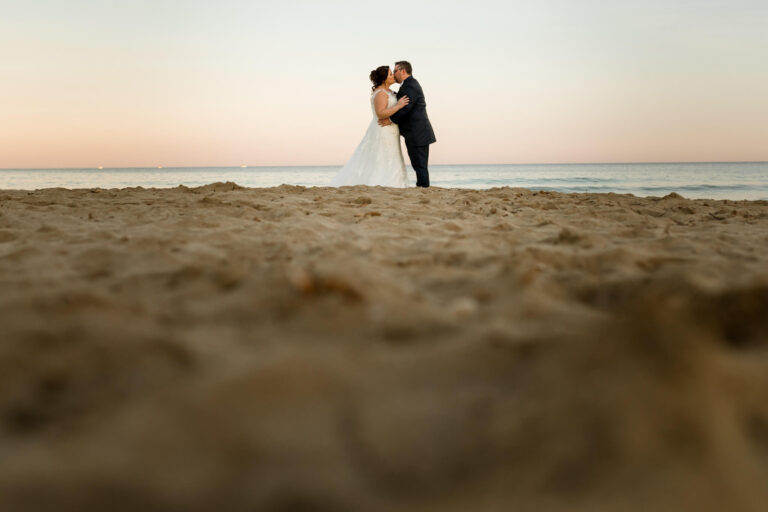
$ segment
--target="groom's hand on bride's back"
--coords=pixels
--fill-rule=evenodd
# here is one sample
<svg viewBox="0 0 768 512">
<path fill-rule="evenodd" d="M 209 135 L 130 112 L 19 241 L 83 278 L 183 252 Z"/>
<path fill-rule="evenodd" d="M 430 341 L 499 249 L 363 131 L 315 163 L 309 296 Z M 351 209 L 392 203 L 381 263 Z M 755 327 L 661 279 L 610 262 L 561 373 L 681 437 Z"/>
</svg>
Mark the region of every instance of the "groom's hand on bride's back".
<svg viewBox="0 0 768 512">
<path fill-rule="evenodd" d="M 384 119 L 380 119 L 378 120 L 378 124 L 383 127 L 386 126 L 393 124 L 389 117 Z"/>
</svg>

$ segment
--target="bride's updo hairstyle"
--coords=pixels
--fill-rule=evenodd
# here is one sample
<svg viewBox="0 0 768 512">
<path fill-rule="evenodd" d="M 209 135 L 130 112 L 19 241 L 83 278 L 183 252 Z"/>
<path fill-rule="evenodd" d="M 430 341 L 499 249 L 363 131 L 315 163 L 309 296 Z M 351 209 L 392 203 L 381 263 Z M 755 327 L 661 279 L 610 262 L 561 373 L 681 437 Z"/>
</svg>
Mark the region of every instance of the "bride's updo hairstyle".
<svg viewBox="0 0 768 512">
<path fill-rule="evenodd" d="M 374 90 L 385 82 L 388 76 L 389 72 L 389 66 L 381 66 L 370 72 L 369 78 L 373 84 L 372 90 Z"/>
</svg>

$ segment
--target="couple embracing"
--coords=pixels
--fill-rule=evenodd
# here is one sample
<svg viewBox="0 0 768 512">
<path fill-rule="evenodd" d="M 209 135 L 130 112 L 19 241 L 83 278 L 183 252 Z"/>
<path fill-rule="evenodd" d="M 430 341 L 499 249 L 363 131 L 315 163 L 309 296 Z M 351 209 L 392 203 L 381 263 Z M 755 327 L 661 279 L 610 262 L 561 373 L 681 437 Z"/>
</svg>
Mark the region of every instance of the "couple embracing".
<svg viewBox="0 0 768 512">
<path fill-rule="evenodd" d="M 371 72 L 370 77 L 372 83 L 371 104 L 373 112 L 373 118 L 364 137 L 350 159 L 331 182 L 331 186 L 360 185 L 399 187 L 407 187 L 406 171 L 400 144 L 400 135 L 404 138 L 409 157 L 417 178 L 416 187 L 429 187 L 428 161 L 430 144 L 436 141 L 426 110 L 426 102 L 420 85 L 412 75 L 412 65 L 406 61 L 395 62 L 394 72 L 387 66 L 381 66 Z M 397 93 L 388 88 L 395 82 L 402 85 Z"/>
</svg>

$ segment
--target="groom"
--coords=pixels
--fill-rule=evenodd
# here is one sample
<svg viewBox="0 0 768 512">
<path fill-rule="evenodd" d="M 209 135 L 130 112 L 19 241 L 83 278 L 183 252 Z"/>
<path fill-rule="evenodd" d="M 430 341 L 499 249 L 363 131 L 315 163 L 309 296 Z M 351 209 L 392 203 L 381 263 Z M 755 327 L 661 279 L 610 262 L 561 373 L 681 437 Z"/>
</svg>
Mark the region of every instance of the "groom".
<svg viewBox="0 0 768 512">
<path fill-rule="evenodd" d="M 393 122 L 399 125 L 400 134 L 404 137 L 407 151 L 417 178 L 416 187 L 429 187 L 428 161 L 429 155 L 429 145 L 437 141 L 426 112 L 426 103 L 422 89 L 418 81 L 411 76 L 412 70 L 411 64 L 406 61 L 400 61 L 395 63 L 393 74 L 396 81 L 401 86 L 397 94 L 398 99 L 408 95 L 410 103 L 387 119 L 380 120 L 379 124 L 385 126 Z"/>
</svg>

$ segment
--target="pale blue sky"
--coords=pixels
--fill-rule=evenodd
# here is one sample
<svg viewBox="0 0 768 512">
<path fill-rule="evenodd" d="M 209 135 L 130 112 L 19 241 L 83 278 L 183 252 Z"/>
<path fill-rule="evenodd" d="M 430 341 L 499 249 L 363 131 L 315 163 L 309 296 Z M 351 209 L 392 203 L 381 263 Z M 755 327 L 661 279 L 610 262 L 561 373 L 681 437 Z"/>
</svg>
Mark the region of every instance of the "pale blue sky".
<svg viewBox="0 0 768 512">
<path fill-rule="evenodd" d="M 0 167 L 175 165 L 217 165 L 342 164 L 362 137 L 370 116 L 368 74 L 373 67 L 409 59 L 426 93 L 428 108 L 438 139 L 430 156 L 434 163 L 477 163 L 768 160 L 768 61 L 768 1 L 655 1 L 420 1 L 404 7 L 395 2 L 323 1 L 248 2 L 242 1 L 1 1 L 0 29 Z"/>
</svg>

